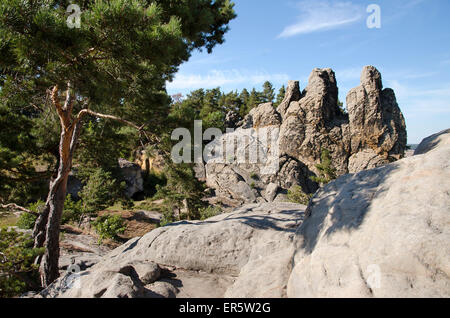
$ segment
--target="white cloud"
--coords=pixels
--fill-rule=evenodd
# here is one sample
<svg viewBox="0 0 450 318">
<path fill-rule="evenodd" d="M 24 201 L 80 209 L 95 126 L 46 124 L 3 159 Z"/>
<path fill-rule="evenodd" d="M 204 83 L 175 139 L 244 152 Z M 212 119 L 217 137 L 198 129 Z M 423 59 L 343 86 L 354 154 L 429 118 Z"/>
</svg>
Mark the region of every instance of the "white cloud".
<svg viewBox="0 0 450 318">
<path fill-rule="evenodd" d="M 202 88 L 228 87 L 235 88 L 241 84 L 249 85 L 256 85 L 264 83 L 266 81 L 270 81 L 274 84 L 281 84 L 285 83 L 289 80 L 289 76 L 286 74 L 272 74 L 262 71 L 251 72 L 239 70 L 213 70 L 204 75 L 194 74 L 187 74 L 179 73 L 172 82 L 167 82 L 167 88 L 169 91 L 182 90 L 190 90 Z"/>
<path fill-rule="evenodd" d="M 396 80 L 387 81 L 387 86 L 392 88 L 395 92 L 398 101 L 402 109 L 404 108 L 406 112 L 412 116 L 419 116 L 425 114 L 446 114 L 447 117 L 450 112 L 450 105 L 448 101 L 450 98 L 450 83 L 445 84 L 440 87 L 433 89 L 423 89 L 406 85 Z"/>
<path fill-rule="evenodd" d="M 307 0 L 309 1 L 303 1 L 298 4 L 301 13 L 296 23 L 286 27 L 279 36 L 283 38 L 290 37 L 300 34 L 304 34 L 324 30 L 333 29 L 345 25 L 353 23 L 359 20 L 363 17 L 364 10 L 361 6 L 353 4 L 350 2 L 339 2 L 317 1 Z"/>
</svg>

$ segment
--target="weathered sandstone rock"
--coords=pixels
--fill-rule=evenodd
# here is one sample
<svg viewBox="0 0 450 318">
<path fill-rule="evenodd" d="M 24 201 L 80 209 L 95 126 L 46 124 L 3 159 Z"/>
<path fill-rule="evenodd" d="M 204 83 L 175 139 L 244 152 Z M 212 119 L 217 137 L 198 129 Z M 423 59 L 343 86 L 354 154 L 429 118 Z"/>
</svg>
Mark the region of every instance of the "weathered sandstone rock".
<svg viewBox="0 0 450 318">
<path fill-rule="evenodd" d="M 288 297 L 450 297 L 450 145 L 450 133 L 424 141 L 428 145 L 431 139 L 439 139 L 443 142 L 436 148 L 423 146 L 423 149 L 433 149 L 424 154 L 412 157 L 374 169 L 344 176 L 332 182 L 316 193 L 306 213 L 306 219 L 297 231 L 297 249 L 294 260 L 294 268 L 289 280 Z"/>
<path fill-rule="evenodd" d="M 309 77 L 308 84 L 302 94 L 299 89 L 299 83 L 294 81 L 289 82 L 285 98 L 276 111 L 271 103 L 262 104 L 252 110 L 242 122 L 238 131 L 221 137 L 221 142 L 232 137 L 245 135 L 252 131 L 257 131 L 263 128 L 279 129 L 278 139 L 268 147 L 267 151 L 276 147 L 278 151 L 272 152 L 258 164 L 248 162 L 244 165 L 240 162 L 221 162 L 211 161 L 206 164 L 205 174 L 198 174 L 224 200 L 234 199 L 246 203 L 264 200 L 272 200 L 272 195 L 266 198 L 267 186 L 271 183 L 276 184 L 278 193 L 283 194 L 293 185 L 300 185 L 305 193 L 313 193 L 319 186 L 309 179 L 320 172 L 315 166 L 320 163 L 322 151 L 327 148 L 331 156 L 332 164 L 338 176 L 377 167 L 402 158 L 406 147 L 406 130 L 404 118 L 397 104 L 394 92 L 390 89 L 383 89 L 380 73 L 372 66 L 365 66 L 361 75 L 361 85 L 351 90 L 347 97 L 347 107 L 350 114 L 345 114 L 338 105 L 338 91 L 335 73 L 330 69 L 314 69 Z M 261 165 L 265 160 L 278 164 L 278 169 L 269 175 L 261 173 Z M 259 142 L 252 139 L 249 144 L 238 143 L 237 150 L 251 152 L 251 146 Z M 256 181 L 247 176 L 253 171 L 263 177 Z M 255 191 L 251 191 L 241 183 L 235 190 L 237 182 L 244 182 Z"/>
<path fill-rule="evenodd" d="M 131 198 L 136 194 L 143 191 L 143 180 L 140 166 L 134 163 L 132 163 L 126 160 L 121 158 L 118 162 L 122 176 L 126 183 L 126 195 Z"/>
</svg>

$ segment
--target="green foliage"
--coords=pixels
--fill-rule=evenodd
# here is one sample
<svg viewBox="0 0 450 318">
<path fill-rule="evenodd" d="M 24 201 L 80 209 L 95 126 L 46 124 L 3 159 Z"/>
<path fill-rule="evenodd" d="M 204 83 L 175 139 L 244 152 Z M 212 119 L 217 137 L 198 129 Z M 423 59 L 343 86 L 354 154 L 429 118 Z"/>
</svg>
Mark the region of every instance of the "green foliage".
<svg viewBox="0 0 450 318">
<path fill-rule="evenodd" d="M 153 171 L 143 176 L 144 184 L 144 191 L 146 196 L 149 197 L 153 197 L 157 192 L 157 186 L 165 186 L 167 183 L 167 179 L 164 173 L 158 173 Z"/>
<path fill-rule="evenodd" d="M 139 145 L 139 133 L 134 129 L 116 122 L 100 120 L 100 121 L 92 119 L 85 125 L 79 141 L 78 150 L 76 153 L 76 161 L 78 165 L 88 170 L 100 167 L 106 171 L 113 172 L 117 165 L 117 158 L 127 158 Z"/>
<path fill-rule="evenodd" d="M 216 216 L 222 213 L 222 209 L 220 207 L 214 206 L 207 206 L 209 207 L 201 208 L 200 211 L 200 220 L 205 220 L 212 217 Z"/>
<path fill-rule="evenodd" d="M 85 184 L 82 190 L 79 194 L 82 202 L 82 209 L 84 213 L 93 213 L 105 209 L 113 204 L 116 198 L 121 196 L 121 187 L 113 177 L 110 172 L 107 172 L 100 168 L 91 169 L 89 175 L 84 175 L 83 180 Z"/>
<path fill-rule="evenodd" d="M 306 205 L 308 205 L 309 201 L 312 196 L 313 195 L 304 193 L 303 189 L 298 185 L 295 185 L 289 189 L 288 192 L 287 196 L 289 201 L 292 202 L 301 204 Z"/>
<path fill-rule="evenodd" d="M 332 167 L 331 157 L 330 154 L 329 150 L 325 149 L 323 149 L 321 155 L 321 163 L 316 165 L 316 167 L 319 171 L 319 176 L 314 176 L 310 177 L 311 180 L 320 184 L 326 184 L 336 178 L 336 169 Z"/>
<path fill-rule="evenodd" d="M 16 226 L 21 229 L 33 229 L 37 216 L 34 214 L 23 212 L 19 217 L 18 222 L 17 220 Z M 41 213 L 45 205 L 45 202 L 39 200 L 29 205 L 28 209 L 36 213 Z"/>
<path fill-rule="evenodd" d="M 166 205 L 163 211 L 162 217 L 160 222 L 158 226 L 163 227 L 176 221 L 172 206 L 168 205 Z"/>
<path fill-rule="evenodd" d="M 268 81 L 266 81 L 263 85 L 263 87 L 262 98 L 264 102 L 273 102 L 275 97 L 274 89 L 272 84 Z"/>
<path fill-rule="evenodd" d="M 149 132 L 161 134 L 171 127 L 167 125 L 170 99 L 166 92 L 166 82 L 172 79 L 181 64 L 188 60 L 193 50 L 205 48 L 209 53 L 218 44 L 223 43 L 228 24 L 236 15 L 233 9 L 234 4 L 228 0 L 141 0 L 79 1 L 82 14 L 81 28 L 68 28 L 66 8 L 72 1 L 40 1 L 2 0 L 0 6 L 0 126 L 9 128 L 0 130 L 0 201 L 25 204 L 42 196 L 49 178 L 55 170 L 59 155 L 58 150 L 60 126 L 59 119 L 48 95 L 48 90 L 57 84 L 62 92 L 70 80 L 75 97 L 74 114 L 88 105 L 91 110 L 121 117 L 144 127 Z M 118 156 L 127 158 L 132 148 L 139 144 L 140 134 L 104 119 L 98 120 L 86 115 L 85 119 L 88 123 L 82 132 L 74 163 L 110 171 Z M 36 172 L 37 161 L 45 161 L 44 171 Z"/>
<path fill-rule="evenodd" d="M 61 223 L 66 224 L 72 222 L 79 222 L 81 217 L 83 214 L 83 210 L 82 201 L 76 201 L 72 200 L 72 198 L 70 194 L 68 194 L 64 203 L 64 210 L 63 210 Z"/>
<path fill-rule="evenodd" d="M 122 218 L 118 215 L 105 215 L 100 216 L 92 223 L 96 231 L 99 235 L 99 239 L 98 241 L 100 245 L 103 240 L 108 238 L 111 239 L 117 239 L 118 235 L 124 233 L 126 227 Z"/>
<path fill-rule="evenodd" d="M 38 275 L 38 266 L 33 264 L 35 257 L 43 254 L 44 249 L 33 249 L 33 240 L 29 235 L 17 232 L 13 230 L 0 229 L 0 298 L 11 297 L 17 296 L 24 292 L 37 288 L 39 286 Z"/>
<path fill-rule="evenodd" d="M 206 205 L 203 201 L 205 187 L 206 186 L 195 178 L 195 174 L 193 170 L 192 165 L 188 164 L 173 165 L 169 164 L 166 168 L 165 174 L 167 178 L 167 184 L 164 186 L 157 186 L 158 191 L 154 198 L 159 198 L 164 199 L 164 204 L 166 207 L 168 217 L 175 211 L 179 219 L 199 219 L 199 209 Z M 186 213 L 182 213 L 185 209 Z"/>
<path fill-rule="evenodd" d="M 18 222 L 17 220 L 16 226 L 21 229 L 27 229 L 25 230 L 32 229 L 33 229 L 37 218 L 34 214 L 23 212 L 19 217 Z"/>
<path fill-rule="evenodd" d="M 348 115 L 347 111 L 343 104 L 339 99 L 338 102 L 337 101 L 339 109 L 342 115 Z"/>
</svg>

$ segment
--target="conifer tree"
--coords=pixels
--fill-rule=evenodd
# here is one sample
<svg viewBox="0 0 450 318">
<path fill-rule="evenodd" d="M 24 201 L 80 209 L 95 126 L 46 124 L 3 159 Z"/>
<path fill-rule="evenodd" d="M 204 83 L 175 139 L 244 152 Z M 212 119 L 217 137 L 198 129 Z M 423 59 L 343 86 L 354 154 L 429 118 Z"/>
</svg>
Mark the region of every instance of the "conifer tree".
<svg viewBox="0 0 450 318">
<path fill-rule="evenodd" d="M 273 85 L 268 81 L 267 81 L 263 84 L 262 101 L 263 102 L 273 102 L 275 97 Z"/>
<path fill-rule="evenodd" d="M 332 165 L 331 158 L 329 150 L 325 149 L 323 149 L 321 153 L 321 163 L 316 165 L 316 169 L 317 168 L 319 172 L 319 176 L 314 176 L 310 177 L 311 180 L 318 183 L 323 185 L 328 183 L 334 179 L 336 178 L 336 170 Z"/>
<path fill-rule="evenodd" d="M 164 130 L 164 121 L 167 117 L 170 99 L 165 90 L 165 82 L 172 79 L 179 65 L 188 59 L 194 49 L 206 48 L 209 53 L 215 45 L 223 43 L 228 23 L 234 17 L 233 4 L 228 0 L 161 0 L 157 1 L 141 0 L 80 1 L 81 21 L 79 27 L 71 27 L 67 22 L 66 10 L 71 1 L 43 0 L 28 1 L 16 0 L 3 0 L 0 4 L 0 76 L 3 100 L 22 101 L 7 108 L 7 112 L 20 112 L 16 106 L 26 104 L 38 111 L 48 108 L 53 109 L 59 122 L 58 170 L 52 178 L 46 204 L 36 223 L 33 233 L 35 248 L 46 247 L 40 266 L 42 286 L 46 287 L 59 276 L 58 262 L 59 254 L 59 229 L 66 191 L 68 176 L 84 122 L 93 118 L 101 121 L 112 120 L 136 129 L 145 139 Z"/>
</svg>

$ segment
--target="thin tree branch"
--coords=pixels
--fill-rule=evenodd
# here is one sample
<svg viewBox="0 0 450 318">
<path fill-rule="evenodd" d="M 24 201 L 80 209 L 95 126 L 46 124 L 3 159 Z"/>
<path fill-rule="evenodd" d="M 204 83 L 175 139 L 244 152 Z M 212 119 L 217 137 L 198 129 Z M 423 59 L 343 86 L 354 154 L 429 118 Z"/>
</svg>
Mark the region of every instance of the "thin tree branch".
<svg viewBox="0 0 450 318">
<path fill-rule="evenodd" d="M 132 127 L 139 131 L 142 131 L 145 125 L 139 126 L 136 125 L 136 124 L 116 116 L 98 113 L 88 109 L 83 109 L 78 113 L 77 118 L 74 123 L 76 123 L 82 119 L 85 115 L 91 115 L 99 118 L 108 119 L 114 120 L 122 123 Z"/>
<path fill-rule="evenodd" d="M 35 215 L 35 216 L 39 216 L 39 213 L 37 213 L 25 208 L 13 203 L 10 203 L 10 204 L 3 205 L 5 204 L 0 204 L 0 208 L 8 210 L 14 210 L 24 212 Z"/>
</svg>

